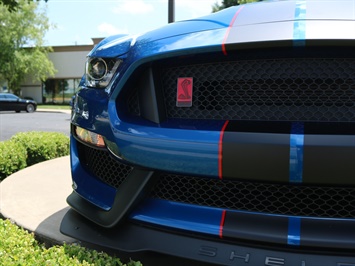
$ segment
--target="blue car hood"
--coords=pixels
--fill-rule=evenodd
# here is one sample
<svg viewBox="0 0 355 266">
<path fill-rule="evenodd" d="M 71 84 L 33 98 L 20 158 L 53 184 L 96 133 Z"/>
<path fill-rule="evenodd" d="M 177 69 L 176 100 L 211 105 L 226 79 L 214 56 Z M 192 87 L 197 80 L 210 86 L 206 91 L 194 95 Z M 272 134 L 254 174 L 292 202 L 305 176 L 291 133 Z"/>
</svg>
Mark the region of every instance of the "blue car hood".
<svg viewBox="0 0 355 266">
<path fill-rule="evenodd" d="M 191 33 L 207 31 L 224 28 L 228 27 L 231 19 L 236 11 L 237 7 L 233 7 L 223 11 L 196 19 L 181 21 L 169 24 L 161 28 L 136 36 L 132 36 L 128 35 L 124 36 L 120 35 L 112 36 L 105 39 L 101 42 L 90 52 L 89 56 L 104 57 L 115 57 L 127 53 L 132 46 L 141 42 L 146 43 L 178 36 L 183 36 Z"/>
<path fill-rule="evenodd" d="M 344 39 L 355 38 L 355 33 L 350 35 L 349 31 L 353 32 L 353 25 L 355 17 L 353 10 L 353 5 L 354 1 L 342 1 L 341 5 L 335 2 L 323 1 L 301 1 L 271 1 L 267 4 L 255 3 L 231 7 L 223 10 L 200 18 L 172 23 L 158 29 L 143 34 L 138 36 L 126 36 L 118 35 L 110 37 L 104 40 L 92 50 L 89 56 L 106 57 L 116 57 L 127 53 L 135 45 L 147 48 L 147 43 L 157 42 L 166 39 L 165 43 L 169 43 L 168 39 L 182 39 L 189 35 L 200 33 L 205 33 L 205 37 L 209 31 L 211 36 L 218 31 L 220 36 L 229 29 L 229 40 L 223 40 L 227 43 L 243 43 L 275 41 L 281 40 L 316 39 L 320 40 L 325 39 Z M 194 47 L 194 43 L 190 43 L 189 48 Z M 204 41 L 197 40 L 200 45 Z"/>
</svg>

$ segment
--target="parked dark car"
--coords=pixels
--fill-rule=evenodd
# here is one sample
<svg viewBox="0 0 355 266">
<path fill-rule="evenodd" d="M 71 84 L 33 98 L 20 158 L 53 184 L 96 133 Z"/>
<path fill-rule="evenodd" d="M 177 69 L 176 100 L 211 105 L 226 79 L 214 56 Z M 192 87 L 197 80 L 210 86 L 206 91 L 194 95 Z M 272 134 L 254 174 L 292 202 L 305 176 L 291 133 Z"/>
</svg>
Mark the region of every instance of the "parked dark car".
<svg viewBox="0 0 355 266">
<path fill-rule="evenodd" d="M 71 122 L 71 165 L 74 192 L 66 199 L 72 208 L 63 219 L 61 231 L 80 240 L 124 251 L 154 251 L 222 265 L 355 266 L 355 24 L 354 1 L 320 1 L 266 1 L 232 7 L 205 17 L 173 23 L 142 35 L 117 39 L 109 38 L 100 43 L 88 54 L 85 82 L 78 93 Z"/>
<path fill-rule="evenodd" d="M 15 112 L 25 111 L 30 113 L 35 111 L 37 107 L 37 103 L 33 100 L 27 99 L 22 99 L 19 97 L 13 94 L 9 93 L 0 93 L 0 111 L 17 111 Z"/>
</svg>

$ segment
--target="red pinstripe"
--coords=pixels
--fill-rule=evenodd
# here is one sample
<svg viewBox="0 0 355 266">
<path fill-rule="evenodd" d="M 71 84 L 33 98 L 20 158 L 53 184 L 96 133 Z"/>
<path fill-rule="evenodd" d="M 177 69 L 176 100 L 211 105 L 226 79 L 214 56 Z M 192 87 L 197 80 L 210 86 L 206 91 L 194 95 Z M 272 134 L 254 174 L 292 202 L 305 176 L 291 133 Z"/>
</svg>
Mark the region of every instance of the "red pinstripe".
<svg viewBox="0 0 355 266">
<path fill-rule="evenodd" d="M 223 236 L 223 229 L 225 221 L 226 211 L 227 210 L 223 210 L 222 213 L 220 225 L 219 232 L 219 236 L 222 240 Z"/>
<path fill-rule="evenodd" d="M 223 177 L 222 167 L 223 155 L 223 139 L 225 130 L 229 122 L 229 120 L 227 120 L 224 124 L 222 128 L 220 133 L 220 137 L 218 147 L 218 171 L 219 179 L 222 179 Z"/>
<path fill-rule="evenodd" d="M 222 43 L 222 50 L 224 55 L 227 55 L 227 53 L 226 49 L 225 44 L 229 35 L 231 28 L 232 28 L 235 21 L 241 11 L 244 7 L 245 6 L 243 6 L 239 8 L 232 19 L 227 30 Z"/>
</svg>

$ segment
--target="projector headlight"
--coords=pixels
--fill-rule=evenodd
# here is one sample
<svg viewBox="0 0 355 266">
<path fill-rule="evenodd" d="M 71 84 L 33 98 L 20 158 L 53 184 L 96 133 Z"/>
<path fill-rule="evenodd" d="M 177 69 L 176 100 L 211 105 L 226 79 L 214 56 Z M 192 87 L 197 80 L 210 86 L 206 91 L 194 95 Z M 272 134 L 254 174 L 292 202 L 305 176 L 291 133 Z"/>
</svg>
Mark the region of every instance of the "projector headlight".
<svg viewBox="0 0 355 266">
<path fill-rule="evenodd" d="M 116 72 L 117 69 L 122 61 L 118 59 L 108 58 L 88 58 L 86 65 L 86 85 L 89 87 L 99 88 L 103 88 L 107 87 Z"/>
</svg>

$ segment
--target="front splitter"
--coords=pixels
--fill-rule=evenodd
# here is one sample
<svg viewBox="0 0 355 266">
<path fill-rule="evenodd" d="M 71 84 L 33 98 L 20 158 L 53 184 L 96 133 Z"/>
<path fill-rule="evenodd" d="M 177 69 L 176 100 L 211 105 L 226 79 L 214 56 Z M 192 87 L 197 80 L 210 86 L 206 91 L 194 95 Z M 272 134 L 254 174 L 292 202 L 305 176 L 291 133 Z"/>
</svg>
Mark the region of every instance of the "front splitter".
<svg viewBox="0 0 355 266">
<path fill-rule="evenodd" d="M 263 265 L 272 266 L 280 265 L 293 266 L 355 266 L 355 256 L 331 256 L 326 254 L 312 254 L 294 251 L 290 252 L 244 246 L 216 241 L 207 240 L 196 237 L 174 234 L 166 231 L 162 231 L 130 223 L 126 223 L 110 229 L 103 228 L 89 221 L 73 210 L 69 210 L 64 216 L 61 224 L 60 231 L 64 234 L 77 239 L 81 241 L 108 249 L 131 253 L 146 252 L 155 252 L 203 262 L 225 265 L 244 265 L 259 266 Z"/>
</svg>

